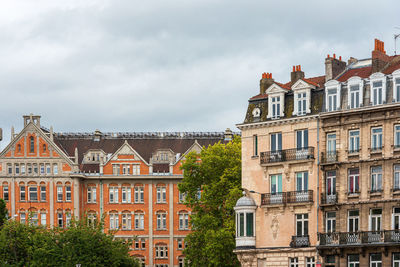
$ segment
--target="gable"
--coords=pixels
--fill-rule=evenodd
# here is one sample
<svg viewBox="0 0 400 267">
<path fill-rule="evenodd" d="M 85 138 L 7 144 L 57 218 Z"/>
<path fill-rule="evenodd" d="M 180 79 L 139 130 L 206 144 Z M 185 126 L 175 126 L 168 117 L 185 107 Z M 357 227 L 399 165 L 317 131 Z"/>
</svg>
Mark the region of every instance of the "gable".
<svg viewBox="0 0 400 267">
<path fill-rule="evenodd" d="M 141 161 L 147 164 L 147 162 L 130 146 L 126 140 L 121 147 L 114 153 L 106 163 L 107 164 L 112 161 L 125 160 L 137 161 Z"/>
<path fill-rule="evenodd" d="M 267 94 L 272 94 L 285 93 L 288 91 L 284 89 L 275 83 L 271 85 L 266 91 Z"/>
<path fill-rule="evenodd" d="M 293 91 L 294 90 L 298 90 L 305 89 L 315 88 L 315 86 L 311 85 L 310 84 L 306 82 L 301 79 L 300 79 L 291 87 Z"/>
</svg>

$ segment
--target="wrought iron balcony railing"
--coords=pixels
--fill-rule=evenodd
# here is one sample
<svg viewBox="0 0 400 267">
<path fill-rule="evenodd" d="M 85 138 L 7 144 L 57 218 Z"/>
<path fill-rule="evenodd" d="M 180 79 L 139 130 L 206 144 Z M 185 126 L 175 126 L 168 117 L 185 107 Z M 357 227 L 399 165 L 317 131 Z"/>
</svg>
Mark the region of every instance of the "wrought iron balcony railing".
<svg viewBox="0 0 400 267">
<path fill-rule="evenodd" d="M 313 190 L 306 190 L 302 191 L 293 191 L 287 192 L 273 193 L 269 193 L 261 194 L 261 204 L 264 205 L 282 204 L 291 203 L 313 202 Z"/>
<path fill-rule="evenodd" d="M 336 192 L 335 194 L 331 194 L 321 193 L 321 204 L 336 204 L 337 202 L 337 197 L 338 199 Z"/>
<path fill-rule="evenodd" d="M 291 239 L 290 247 L 298 248 L 301 247 L 308 247 L 310 246 L 309 235 L 304 235 L 300 236 L 292 236 L 292 241 Z"/>
<path fill-rule="evenodd" d="M 362 245 L 366 244 L 387 243 L 396 243 L 400 244 L 400 230 L 382 230 L 380 231 L 370 231 L 348 232 L 319 233 L 318 235 L 320 243 L 318 244 L 321 246 L 333 246 Z"/>
<path fill-rule="evenodd" d="M 338 160 L 338 151 L 329 151 L 325 153 L 323 152 L 321 152 L 321 157 L 322 163 L 328 163 L 337 162 Z"/>
<path fill-rule="evenodd" d="M 260 164 L 264 164 L 289 161 L 300 160 L 314 159 L 314 147 L 303 147 L 305 148 L 300 148 L 281 150 L 273 151 L 261 152 L 260 155 Z"/>
</svg>

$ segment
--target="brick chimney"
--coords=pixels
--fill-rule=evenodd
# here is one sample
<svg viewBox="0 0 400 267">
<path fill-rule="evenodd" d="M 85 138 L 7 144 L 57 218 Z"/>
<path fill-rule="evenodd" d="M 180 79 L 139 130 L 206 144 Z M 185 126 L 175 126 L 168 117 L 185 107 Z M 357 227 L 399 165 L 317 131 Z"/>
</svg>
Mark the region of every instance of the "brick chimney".
<svg viewBox="0 0 400 267">
<path fill-rule="evenodd" d="M 341 55 L 338 60 L 336 57 L 336 54 L 333 54 L 333 57 L 329 57 L 331 56 L 328 54 L 326 59 L 325 60 L 325 80 L 328 81 L 333 79 L 337 77 L 340 73 L 344 71 L 346 67 L 346 62 L 342 60 Z"/>
<path fill-rule="evenodd" d="M 301 69 L 301 65 L 296 65 L 298 66 L 293 66 L 293 71 L 291 73 L 291 83 L 292 85 L 300 79 L 303 79 L 305 76 L 304 72 Z"/>
<path fill-rule="evenodd" d="M 265 73 L 265 71 L 262 75 L 262 79 L 260 81 L 260 94 L 265 94 L 266 91 L 268 87 L 272 85 L 274 83 L 274 79 L 272 77 L 272 73 Z"/>
<path fill-rule="evenodd" d="M 390 60 L 390 58 L 387 54 L 386 56 L 386 52 L 384 49 L 384 42 L 377 39 L 375 39 L 375 44 L 374 49 L 372 52 L 372 73 L 379 72 L 385 67 Z"/>
</svg>

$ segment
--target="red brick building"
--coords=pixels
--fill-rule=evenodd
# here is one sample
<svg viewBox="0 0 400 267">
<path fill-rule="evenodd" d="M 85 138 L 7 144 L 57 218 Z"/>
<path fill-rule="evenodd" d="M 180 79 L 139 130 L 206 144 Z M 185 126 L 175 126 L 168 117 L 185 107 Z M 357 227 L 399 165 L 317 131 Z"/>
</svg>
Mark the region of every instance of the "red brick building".
<svg viewBox="0 0 400 267">
<path fill-rule="evenodd" d="M 114 230 L 116 238 L 134 239 L 132 254 L 142 259 L 145 266 L 183 266 L 183 258 L 184 238 L 190 230 L 188 222 L 190 211 L 182 202 L 184 196 L 179 193 L 177 185 L 183 177 L 180 167 L 187 153 L 191 151 L 200 151 L 202 147 L 232 138 L 231 131 L 210 133 L 190 132 L 116 133 L 102 133 L 97 130 L 93 133 L 56 133 L 40 125 L 40 116 L 30 115 L 24 117 L 24 127 L 17 135 L 12 128 L 10 144 L 0 153 L 0 197 L 7 201 L 7 208 L 12 218 L 26 223 L 30 220 L 33 224 L 63 227 L 67 227 L 72 216 L 78 218 L 84 214 L 91 220 L 105 215 L 105 231 Z"/>
</svg>

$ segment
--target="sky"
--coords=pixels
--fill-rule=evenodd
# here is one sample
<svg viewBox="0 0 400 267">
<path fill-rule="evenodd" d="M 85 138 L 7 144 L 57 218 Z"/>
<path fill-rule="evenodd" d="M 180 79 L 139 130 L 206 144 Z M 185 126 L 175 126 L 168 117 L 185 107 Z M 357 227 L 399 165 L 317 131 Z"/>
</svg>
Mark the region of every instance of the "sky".
<svg viewBox="0 0 400 267">
<path fill-rule="evenodd" d="M 1 0 L 0 8 L 0 126 L 3 130 L 2 149 L 9 143 L 11 125 L 18 133 L 23 127 L 22 115 L 31 113 L 42 116 L 41 124 L 48 128 L 52 125 L 55 132 L 92 132 L 96 129 L 106 132 L 151 131 L 223 131 L 227 128 L 238 131 L 235 125 L 243 122 L 249 98 L 259 93 L 259 81 L 263 72 L 271 72 L 275 81 L 288 82 L 293 65 L 301 65 L 306 77 L 324 75 L 324 60 L 327 54 L 341 56 L 346 60 L 351 56 L 359 59 L 371 57 L 375 37 L 384 41 L 387 54 L 394 55 L 394 34 L 400 31 L 400 1 L 338 0 L 334 1 L 275 1 L 173 0 L 157 1 L 113 0 L 83 1 Z M 400 52 L 400 38 L 397 47 Z"/>
</svg>

